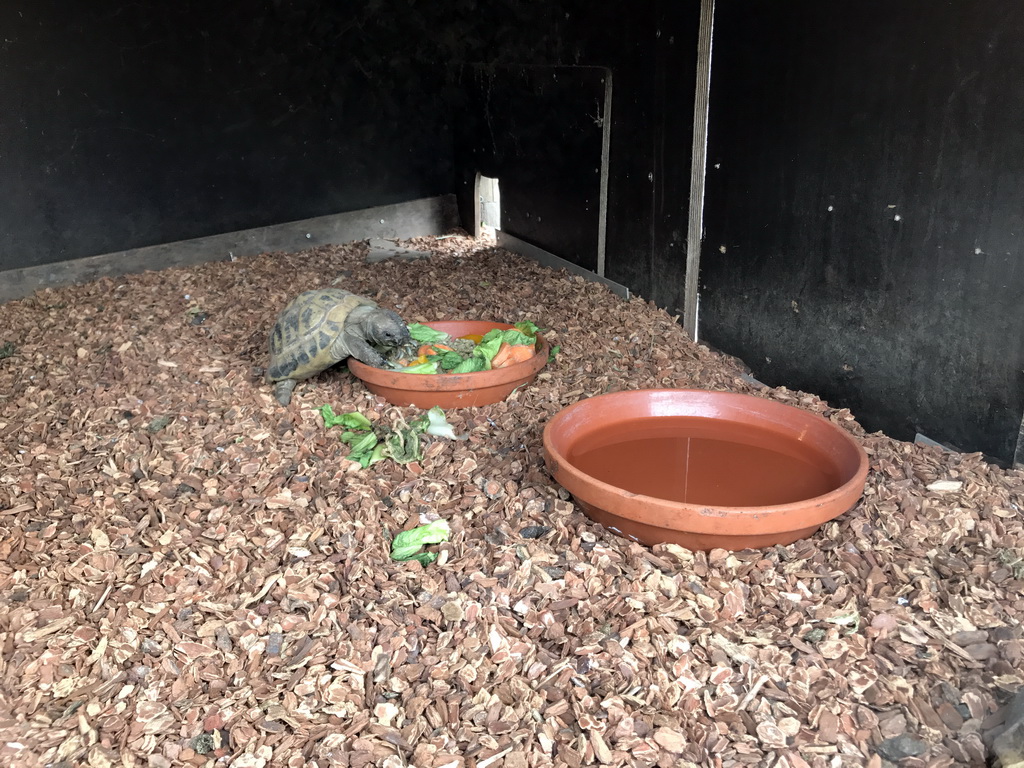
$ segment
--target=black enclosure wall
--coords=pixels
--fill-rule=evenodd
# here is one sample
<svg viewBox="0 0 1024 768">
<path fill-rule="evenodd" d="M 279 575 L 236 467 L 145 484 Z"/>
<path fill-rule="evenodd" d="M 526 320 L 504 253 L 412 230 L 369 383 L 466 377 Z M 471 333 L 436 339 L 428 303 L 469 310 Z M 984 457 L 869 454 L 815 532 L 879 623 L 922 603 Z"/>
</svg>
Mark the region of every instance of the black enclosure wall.
<svg viewBox="0 0 1024 768">
<path fill-rule="evenodd" d="M 701 330 L 711 343 L 743 358 L 764 382 L 807 390 L 851 409 L 866 427 L 909 440 L 917 433 L 1007 461 L 1012 460 L 1024 411 L 1024 308 L 1024 5 L 1013 0 L 922 2 L 819 3 L 808 0 L 717 0 L 714 35 L 704 246 L 701 258 Z"/>
<path fill-rule="evenodd" d="M 7 0 L 0 13 L 0 271 L 456 192 L 469 227 L 477 172 L 500 178 L 509 232 L 592 270 L 603 239 L 606 276 L 677 314 L 683 307 L 700 1 L 469 0 L 435 3 L 399 0 L 336 4 L 299 0 L 152 3 Z M 1008 461 L 1014 456 L 1024 409 L 1024 261 L 1019 244 L 1024 221 L 1024 7 L 1010 0 L 818 4 L 805 0 L 717 0 L 700 291 L 701 336 L 745 360 L 765 382 L 809 390 L 852 410 L 867 427 L 910 439 L 916 432 Z"/>
<path fill-rule="evenodd" d="M 588 269 L 595 270 L 598 218 L 599 145 L 604 120 L 611 119 L 608 161 L 605 275 L 675 313 L 682 313 L 684 287 L 697 46 L 700 0 L 571 1 L 552 4 L 506 0 L 483 4 L 494 12 L 466 35 L 475 43 L 466 49 L 466 65 L 452 94 L 455 115 L 457 190 L 464 222 L 472 222 L 475 173 L 500 179 L 503 230 Z M 610 112 L 605 114 L 604 74 L 612 80 Z"/>
<path fill-rule="evenodd" d="M 466 0 L 435 4 L 401 0 L 338 4 L 301 0 L 264 3 L 151 3 L 12 0 L 0 5 L 0 172 L 0 271 L 335 213 L 458 191 L 465 208 L 476 172 L 485 169 L 507 181 L 508 221 L 523 238 L 592 268 L 601 227 L 606 243 L 607 276 L 674 311 L 682 311 L 696 41 L 700 2 L 581 0 L 550 4 L 513 0 Z M 527 71 L 558 69 L 557 88 L 539 88 Z M 601 158 L 607 157 L 607 220 L 599 220 Z M 608 111 L 606 74 L 614 83 L 614 99 Z M 484 82 L 491 102 L 478 98 Z M 458 175 L 452 172 L 458 146 Z"/>
<path fill-rule="evenodd" d="M 404 201 L 452 191 L 452 140 L 442 90 L 438 11 L 407 2 L 334 4 L 306 1 L 253 3 L 239 1 L 143 3 L 120 0 L 3 0 L 0 13 L 0 271 Z"/>
</svg>

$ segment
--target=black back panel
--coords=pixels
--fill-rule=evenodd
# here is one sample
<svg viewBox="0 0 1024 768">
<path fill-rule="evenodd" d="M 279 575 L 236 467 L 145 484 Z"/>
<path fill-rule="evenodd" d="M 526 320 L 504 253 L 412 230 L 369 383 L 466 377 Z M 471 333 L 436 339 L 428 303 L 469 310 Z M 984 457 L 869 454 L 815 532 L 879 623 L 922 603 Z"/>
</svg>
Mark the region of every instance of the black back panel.
<svg viewBox="0 0 1024 768">
<path fill-rule="evenodd" d="M 465 114 L 457 128 L 457 152 L 464 168 L 477 168 L 483 175 L 500 179 L 502 230 L 546 249 L 592 271 L 597 269 L 603 119 L 607 70 L 595 67 L 473 67 L 468 68 L 463 80 L 469 101 L 479 107 Z"/>
<path fill-rule="evenodd" d="M 866 2 L 839 6 L 802 0 L 718 0 L 714 35 L 709 158 L 701 275 L 701 331 L 710 342 L 746 360 L 761 380 L 816 392 L 837 405 L 850 406 L 865 425 L 907 439 L 917 432 L 1007 461 L 1012 457 L 1024 406 L 1024 256 L 1020 247 L 1024 224 L 1024 6 L 1007 0 L 978 3 Z"/>
<path fill-rule="evenodd" d="M 184 0 L 168 3 L 39 1 L 30 3 L 0 2 L 0 166 L 4 175 L 0 190 L 0 269 L 15 268 L 404 201 L 451 191 L 452 145 L 439 70 L 429 32 L 438 22 L 432 12 L 414 12 L 398 1 L 391 14 L 367 5 L 336 7 L 309 1 L 255 4 L 232 0 L 212 3 Z"/>
</svg>

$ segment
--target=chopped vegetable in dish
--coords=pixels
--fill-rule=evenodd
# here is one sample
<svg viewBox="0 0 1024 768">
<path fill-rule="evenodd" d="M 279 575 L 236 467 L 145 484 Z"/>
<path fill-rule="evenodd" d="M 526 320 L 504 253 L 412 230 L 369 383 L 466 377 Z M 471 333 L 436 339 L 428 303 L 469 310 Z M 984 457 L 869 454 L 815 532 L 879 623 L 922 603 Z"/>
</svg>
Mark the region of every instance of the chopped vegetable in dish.
<svg viewBox="0 0 1024 768">
<path fill-rule="evenodd" d="M 537 352 L 539 327 L 530 321 L 522 321 L 507 329 L 494 329 L 483 335 L 469 334 L 452 339 L 448 334 L 418 323 L 408 325 L 411 337 L 417 342 L 418 346 L 413 354 L 396 362 L 402 372 L 422 374 L 469 373 L 507 367 L 529 360 Z"/>
</svg>

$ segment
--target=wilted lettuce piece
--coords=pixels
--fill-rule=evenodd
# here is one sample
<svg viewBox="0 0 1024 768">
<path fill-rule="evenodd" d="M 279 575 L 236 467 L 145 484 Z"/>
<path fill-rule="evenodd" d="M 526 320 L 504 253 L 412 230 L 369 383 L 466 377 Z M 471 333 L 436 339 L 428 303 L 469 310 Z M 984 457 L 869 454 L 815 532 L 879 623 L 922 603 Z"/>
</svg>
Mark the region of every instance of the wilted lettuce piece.
<svg viewBox="0 0 1024 768">
<path fill-rule="evenodd" d="M 413 426 L 395 430 L 386 436 L 384 440 L 384 455 L 401 464 L 406 464 L 422 459 L 422 450 L 419 433 Z"/>
<path fill-rule="evenodd" d="M 446 520 L 441 519 L 406 531 L 401 532 L 394 537 L 391 548 L 391 559 L 398 561 L 406 561 L 415 558 L 425 565 L 436 560 L 436 554 L 421 551 L 423 547 L 429 544 L 435 544 L 447 541 L 450 536 L 450 527 Z"/>
<path fill-rule="evenodd" d="M 411 337 L 421 344 L 430 344 L 446 342 L 450 339 L 449 334 L 418 323 L 414 323 L 407 326 Z"/>
<path fill-rule="evenodd" d="M 325 428 L 329 428 L 335 426 L 340 426 L 350 429 L 360 429 L 367 430 L 371 429 L 371 422 L 364 416 L 357 412 L 352 412 L 340 415 L 335 415 L 330 404 L 325 404 L 319 409 L 324 421 Z"/>
</svg>

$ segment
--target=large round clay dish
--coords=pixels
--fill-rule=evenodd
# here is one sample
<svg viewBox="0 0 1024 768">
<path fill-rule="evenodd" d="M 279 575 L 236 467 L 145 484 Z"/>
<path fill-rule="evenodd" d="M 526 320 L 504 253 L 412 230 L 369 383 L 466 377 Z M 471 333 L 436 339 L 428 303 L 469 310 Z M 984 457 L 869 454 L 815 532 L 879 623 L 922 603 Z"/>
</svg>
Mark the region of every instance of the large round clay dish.
<svg viewBox="0 0 1024 768">
<path fill-rule="evenodd" d="M 554 479 L 566 488 L 587 515 L 614 532 L 646 544 L 673 543 L 694 550 L 759 548 L 788 544 L 813 534 L 821 525 L 849 510 L 861 498 L 868 470 L 867 455 L 850 433 L 818 415 L 780 402 L 738 393 L 674 389 L 621 391 L 592 397 L 564 408 L 546 423 L 543 435 L 546 464 Z M 636 435 L 657 434 L 658 427 L 677 423 L 696 426 L 694 434 L 710 440 L 720 433 L 742 442 L 748 433 L 753 447 L 736 453 L 766 456 L 772 452 L 804 461 L 825 480 L 816 480 L 817 491 L 802 499 L 776 495 L 769 503 L 749 503 L 757 499 L 758 483 L 769 487 L 775 480 L 762 465 L 750 465 L 745 473 L 742 461 L 706 464 L 703 472 L 720 472 L 723 463 L 731 474 L 718 482 L 724 498 L 740 499 L 740 504 L 678 501 L 660 492 L 653 494 L 643 492 L 645 464 L 626 469 L 611 483 L 577 467 L 589 453 L 620 434 L 624 440 Z M 650 484 L 663 486 L 664 466 L 654 480 Z"/>
</svg>

